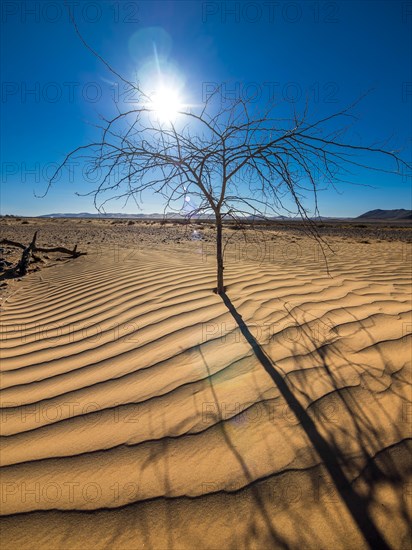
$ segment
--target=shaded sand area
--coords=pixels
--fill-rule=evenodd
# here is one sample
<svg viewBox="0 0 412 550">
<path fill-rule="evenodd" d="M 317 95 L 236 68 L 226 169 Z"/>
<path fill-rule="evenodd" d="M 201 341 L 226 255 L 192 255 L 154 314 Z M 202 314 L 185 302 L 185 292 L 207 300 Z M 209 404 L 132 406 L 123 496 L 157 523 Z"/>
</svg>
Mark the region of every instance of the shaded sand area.
<svg viewBox="0 0 412 550">
<path fill-rule="evenodd" d="M 259 254 L 257 262 L 236 245 L 227 251 L 227 299 L 213 294 L 215 267 L 210 242 L 151 246 L 139 239 L 139 246 L 108 248 L 71 261 L 56 263 L 11 284 L 2 301 L 1 384 L 1 548 L 97 549 L 282 548 L 409 548 L 412 495 L 411 458 L 411 248 L 406 242 L 362 242 L 335 237 L 331 242 L 336 255 L 329 255 L 329 276 L 321 256 L 304 236 L 273 235 L 270 254 Z M 255 252 L 268 246 L 255 244 Z"/>
</svg>

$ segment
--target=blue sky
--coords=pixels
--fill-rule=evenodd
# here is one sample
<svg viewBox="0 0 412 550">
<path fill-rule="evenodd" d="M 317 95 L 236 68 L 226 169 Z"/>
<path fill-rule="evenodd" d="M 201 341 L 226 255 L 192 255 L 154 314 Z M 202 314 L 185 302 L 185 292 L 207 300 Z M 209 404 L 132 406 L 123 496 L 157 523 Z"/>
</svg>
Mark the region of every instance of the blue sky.
<svg viewBox="0 0 412 550">
<path fill-rule="evenodd" d="M 189 102 L 200 102 L 204 92 L 218 83 L 230 94 L 250 95 L 257 92 L 262 104 L 273 97 L 287 106 L 303 107 L 306 96 L 310 99 L 313 113 L 322 116 L 348 104 L 368 90 L 372 90 L 356 110 L 359 117 L 354 138 L 368 144 L 390 138 L 390 149 L 402 148 L 404 158 L 411 162 L 412 94 L 412 3 L 400 1 L 330 2 L 268 2 L 136 1 L 84 2 L 74 3 L 74 16 L 85 39 L 121 73 L 130 76 L 137 70 L 141 76 L 151 50 L 147 43 L 155 41 L 158 51 L 179 78 L 184 99 Z M 92 199 L 74 195 L 89 189 L 92 184 L 77 166 L 72 177 L 65 175 L 51 189 L 45 198 L 36 198 L 32 192 L 42 193 L 54 166 L 74 147 L 84 144 L 95 135 L 99 114 L 111 113 L 116 90 L 111 73 L 80 43 L 61 2 L 2 2 L 2 40 L 1 155 L 2 161 L 1 214 L 37 215 L 46 213 L 93 211 Z M 341 185 L 339 195 L 331 189 L 320 194 L 320 212 L 325 216 L 355 216 L 374 208 L 411 208 L 411 178 L 371 172 L 356 175 L 354 180 L 372 187 Z M 162 211 L 162 203 L 148 194 L 142 206 L 144 212 Z M 121 211 L 121 204 L 112 203 L 110 211 Z M 124 211 L 137 212 L 131 202 Z"/>
</svg>

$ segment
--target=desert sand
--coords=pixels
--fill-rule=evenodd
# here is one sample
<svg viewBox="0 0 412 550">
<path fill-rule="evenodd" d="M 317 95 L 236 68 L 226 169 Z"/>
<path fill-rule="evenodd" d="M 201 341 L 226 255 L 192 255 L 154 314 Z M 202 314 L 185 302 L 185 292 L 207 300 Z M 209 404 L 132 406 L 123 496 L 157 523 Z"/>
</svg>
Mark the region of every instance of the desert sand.
<svg viewBox="0 0 412 550">
<path fill-rule="evenodd" d="M 78 245 L 89 254 L 72 260 L 53 254 L 21 280 L 6 281 L 2 289 L 1 318 L 1 548 L 92 549 L 293 548 L 324 549 L 409 548 L 412 495 L 411 458 L 411 233 L 410 229 L 333 228 L 325 232 L 328 271 L 319 245 L 298 230 L 277 228 L 248 235 L 246 244 L 241 231 L 228 229 L 231 240 L 226 253 L 227 302 L 211 291 L 215 285 L 213 227 L 208 225 L 111 222 L 107 220 L 2 220 L 3 237 L 28 242 L 37 228 L 43 245 Z M 9 246 L 7 259 L 17 253 Z"/>
</svg>

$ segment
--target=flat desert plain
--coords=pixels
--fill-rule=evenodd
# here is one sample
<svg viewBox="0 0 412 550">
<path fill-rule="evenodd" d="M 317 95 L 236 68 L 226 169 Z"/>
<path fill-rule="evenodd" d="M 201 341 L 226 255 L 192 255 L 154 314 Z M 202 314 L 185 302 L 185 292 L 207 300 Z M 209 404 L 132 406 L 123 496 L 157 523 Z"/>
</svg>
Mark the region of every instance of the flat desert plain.
<svg viewBox="0 0 412 550">
<path fill-rule="evenodd" d="M 1 237 L 28 244 L 37 229 L 39 246 L 77 246 L 88 254 L 72 260 L 59 253 L 44 254 L 25 277 L 1 282 L 1 549 L 221 549 L 317 549 L 410 548 L 412 489 L 411 464 L 411 228 L 369 224 L 321 224 L 319 230 L 330 247 L 324 250 L 296 224 L 245 231 L 227 227 L 226 272 L 227 297 L 215 295 L 214 229 L 210 222 L 189 224 L 118 220 L 2 218 Z M 22 251 L 3 245 L 4 260 L 16 258 Z"/>
</svg>

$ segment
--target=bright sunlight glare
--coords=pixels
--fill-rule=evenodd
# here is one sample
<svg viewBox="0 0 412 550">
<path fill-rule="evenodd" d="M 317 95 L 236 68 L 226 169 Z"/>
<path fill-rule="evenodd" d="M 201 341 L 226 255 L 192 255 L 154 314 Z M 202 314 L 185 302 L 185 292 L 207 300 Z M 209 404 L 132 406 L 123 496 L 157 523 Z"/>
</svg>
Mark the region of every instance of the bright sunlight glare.
<svg viewBox="0 0 412 550">
<path fill-rule="evenodd" d="M 152 96 L 152 108 L 158 118 L 162 122 L 174 122 L 182 106 L 177 92 L 171 89 L 161 88 Z"/>
</svg>

